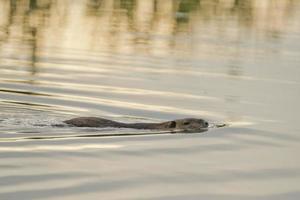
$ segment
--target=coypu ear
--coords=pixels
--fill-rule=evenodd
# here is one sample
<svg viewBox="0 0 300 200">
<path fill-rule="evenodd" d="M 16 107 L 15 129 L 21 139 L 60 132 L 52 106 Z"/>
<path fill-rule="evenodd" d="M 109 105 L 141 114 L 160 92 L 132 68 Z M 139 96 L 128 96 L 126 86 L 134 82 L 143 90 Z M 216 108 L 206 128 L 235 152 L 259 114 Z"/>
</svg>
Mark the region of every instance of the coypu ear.
<svg viewBox="0 0 300 200">
<path fill-rule="evenodd" d="M 168 125 L 169 128 L 175 128 L 176 126 L 176 122 L 174 121 L 170 121 Z"/>
</svg>

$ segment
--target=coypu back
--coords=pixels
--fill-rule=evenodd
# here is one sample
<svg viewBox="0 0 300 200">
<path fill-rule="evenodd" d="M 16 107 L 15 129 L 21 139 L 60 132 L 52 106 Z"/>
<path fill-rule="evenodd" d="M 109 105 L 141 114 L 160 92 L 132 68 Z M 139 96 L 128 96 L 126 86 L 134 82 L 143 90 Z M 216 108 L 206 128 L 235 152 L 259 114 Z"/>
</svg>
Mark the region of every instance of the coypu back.
<svg viewBox="0 0 300 200">
<path fill-rule="evenodd" d="M 102 118 L 94 117 L 77 117 L 79 118 L 75 118 L 68 120 L 64 121 L 64 123 L 78 127 L 114 127 L 121 128 L 123 124 L 121 123 L 106 119 Z"/>
</svg>

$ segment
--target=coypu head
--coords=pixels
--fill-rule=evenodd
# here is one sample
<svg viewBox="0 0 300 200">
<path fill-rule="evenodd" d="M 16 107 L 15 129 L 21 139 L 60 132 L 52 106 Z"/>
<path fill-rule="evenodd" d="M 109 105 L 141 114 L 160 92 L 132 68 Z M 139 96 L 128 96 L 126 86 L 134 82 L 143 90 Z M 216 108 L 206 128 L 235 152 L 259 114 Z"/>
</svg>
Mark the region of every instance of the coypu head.
<svg viewBox="0 0 300 200">
<path fill-rule="evenodd" d="M 208 128 L 209 123 L 202 119 L 190 118 L 186 118 L 184 119 L 180 119 L 172 121 L 169 121 L 162 124 L 164 124 L 166 128 L 173 129 L 178 129 L 191 130 L 195 130 L 204 129 Z"/>
</svg>

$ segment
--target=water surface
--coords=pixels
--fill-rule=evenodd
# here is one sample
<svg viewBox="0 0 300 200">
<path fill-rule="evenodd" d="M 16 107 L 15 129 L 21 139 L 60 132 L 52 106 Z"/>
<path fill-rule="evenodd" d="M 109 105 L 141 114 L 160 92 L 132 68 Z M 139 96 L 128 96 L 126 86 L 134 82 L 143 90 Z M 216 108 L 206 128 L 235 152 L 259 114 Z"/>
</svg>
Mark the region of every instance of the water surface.
<svg viewBox="0 0 300 200">
<path fill-rule="evenodd" d="M 265 1 L 253 0 L 135 0 L 83 0 L 79 1 L 25 0 L 0 0 L 0 199 L 56 199 L 218 199 L 300 199 L 300 161 L 297 155 L 299 151 L 300 76 L 300 3 L 296 0 Z M 201 117 L 212 123 L 224 122 L 230 125 L 226 128 L 212 129 L 205 133 L 183 134 L 140 135 L 137 130 L 60 127 L 50 126 L 76 116 L 97 116 L 127 122 L 156 122 L 186 117 Z M 133 133 L 137 136 L 120 136 L 96 137 L 100 135 L 121 134 Z"/>
</svg>

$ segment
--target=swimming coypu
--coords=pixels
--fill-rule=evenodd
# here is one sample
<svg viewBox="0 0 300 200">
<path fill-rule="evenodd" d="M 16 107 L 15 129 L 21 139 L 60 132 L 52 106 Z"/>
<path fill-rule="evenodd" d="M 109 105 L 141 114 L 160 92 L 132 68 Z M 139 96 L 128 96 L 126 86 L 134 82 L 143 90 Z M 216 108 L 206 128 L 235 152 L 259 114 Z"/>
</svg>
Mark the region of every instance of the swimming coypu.
<svg viewBox="0 0 300 200">
<path fill-rule="evenodd" d="M 75 118 L 68 120 L 64 121 L 64 123 L 78 127 L 98 127 L 102 128 L 107 127 L 124 128 L 143 129 L 167 130 L 172 130 L 176 129 L 185 130 L 207 130 L 209 123 L 202 119 L 190 118 L 180 119 L 176 120 L 163 122 L 159 123 L 123 123 L 110 120 L 102 118 L 92 117 L 77 117 L 79 118 Z"/>
</svg>

